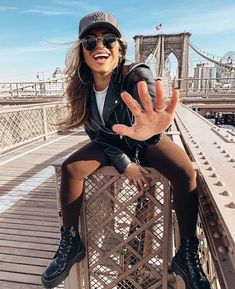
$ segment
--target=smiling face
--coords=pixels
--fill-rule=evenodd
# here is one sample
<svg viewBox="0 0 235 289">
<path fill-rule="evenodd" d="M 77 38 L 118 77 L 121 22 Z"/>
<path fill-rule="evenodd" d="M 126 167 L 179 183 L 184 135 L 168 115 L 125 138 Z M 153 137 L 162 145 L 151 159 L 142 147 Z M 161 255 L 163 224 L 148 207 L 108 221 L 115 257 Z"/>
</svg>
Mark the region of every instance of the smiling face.
<svg viewBox="0 0 235 289">
<path fill-rule="evenodd" d="M 87 35 L 89 35 L 97 37 L 97 46 L 91 51 L 87 50 L 82 46 L 83 51 L 84 59 L 86 63 L 91 70 L 96 84 L 97 82 L 102 80 L 102 78 L 110 81 L 113 70 L 117 67 L 119 59 L 121 56 L 120 45 L 117 40 L 113 48 L 107 48 L 104 44 L 102 38 L 104 35 L 112 33 L 112 32 L 106 29 L 95 29 L 90 31 Z"/>
</svg>

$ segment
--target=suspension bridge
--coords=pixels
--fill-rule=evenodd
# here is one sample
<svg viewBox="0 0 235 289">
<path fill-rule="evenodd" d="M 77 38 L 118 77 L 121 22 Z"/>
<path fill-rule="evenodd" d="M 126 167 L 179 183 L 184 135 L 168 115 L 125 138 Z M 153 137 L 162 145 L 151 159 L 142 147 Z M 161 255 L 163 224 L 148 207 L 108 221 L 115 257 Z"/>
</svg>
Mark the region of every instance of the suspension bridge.
<svg viewBox="0 0 235 289">
<path fill-rule="evenodd" d="M 40 275 L 56 250 L 59 236 L 59 220 L 58 216 L 59 202 L 60 164 L 67 155 L 89 140 L 82 129 L 65 133 L 59 132 L 55 125 L 62 115 L 66 114 L 66 102 L 62 96 L 66 88 L 66 80 L 57 85 L 58 79 L 49 82 L 43 81 L 23 83 L 1 83 L 0 104 L 0 166 L 1 172 L 0 183 L 1 187 L 0 198 L 0 287 L 6 289 L 18 289 L 22 288 L 37 289 L 42 288 L 40 284 Z M 198 48 L 190 42 L 190 33 L 179 34 L 139 35 L 134 37 L 136 46 L 136 61 L 150 63 L 154 59 L 156 64 L 154 68 L 157 77 L 162 77 L 165 87 L 166 97 L 170 97 L 172 86 L 179 86 L 181 93 L 181 102 L 177 110 L 175 120 L 167 134 L 188 153 L 197 171 L 200 194 L 200 213 L 198 223 L 198 234 L 200 241 L 200 256 L 203 267 L 214 289 L 233 289 L 235 285 L 235 231 L 234 227 L 235 207 L 234 177 L 235 163 L 235 131 L 217 126 L 203 116 L 212 111 L 226 112 L 234 116 L 235 88 L 235 66 L 231 58 L 225 61 Z M 184 288 L 182 281 L 171 274 L 168 269 L 168 263 L 179 241 L 176 219 L 173 211 L 169 214 L 171 206 L 169 184 L 159 174 L 151 173 L 151 188 L 145 199 L 147 209 L 141 209 L 136 205 L 141 196 L 124 179 L 108 167 L 107 170 L 99 171 L 87 180 L 87 187 L 91 190 L 85 206 L 88 217 L 82 220 L 83 237 L 90 251 L 82 267 L 76 265 L 61 288 L 71 289 L 80 288 L 157 289 Z M 189 54 L 190 48 L 204 60 L 211 63 L 218 68 L 219 74 L 215 77 L 189 77 Z M 177 73 L 172 80 L 167 65 L 167 60 L 171 53 L 177 58 L 178 65 Z M 98 190 L 96 200 L 100 204 L 102 215 L 93 216 L 92 201 Z M 144 232 L 141 237 L 133 227 L 137 222 L 139 231 Z M 120 208 L 113 214 L 115 207 Z"/>
</svg>

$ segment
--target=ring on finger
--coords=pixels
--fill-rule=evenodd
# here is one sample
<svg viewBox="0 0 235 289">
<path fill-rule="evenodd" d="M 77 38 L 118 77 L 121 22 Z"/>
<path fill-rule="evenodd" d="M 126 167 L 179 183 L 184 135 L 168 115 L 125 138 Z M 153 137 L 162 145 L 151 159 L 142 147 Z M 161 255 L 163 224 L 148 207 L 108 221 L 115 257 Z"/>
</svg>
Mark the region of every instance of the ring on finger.
<svg viewBox="0 0 235 289">
<path fill-rule="evenodd" d="M 161 112 L 165 111 L 166 107 L 165 105 L 163 109 L 155 109 L 156 112 Z"/>
</svg>

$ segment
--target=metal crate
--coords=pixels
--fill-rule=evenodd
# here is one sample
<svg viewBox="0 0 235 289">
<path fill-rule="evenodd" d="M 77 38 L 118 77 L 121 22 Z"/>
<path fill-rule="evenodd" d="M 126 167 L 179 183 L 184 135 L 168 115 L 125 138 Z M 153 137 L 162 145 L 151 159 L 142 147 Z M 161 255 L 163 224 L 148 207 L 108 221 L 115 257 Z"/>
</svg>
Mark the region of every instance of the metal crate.
<svg viewBox="0 0 235 289">
<path fill-rule="evenodd" d="M 81 224 L 81 235 L 87 251 L 86 257 L 81 264 L 75 265 L 65 283 L 64 287 L 67 289 L 134 289 L 169 289 L 168 282 L 169 277 L 168 270 L 169 259 L 172 257 L 172 241 L 170 197 L 170 185 L 168 180 L 166 179 L 154 169 L 147 168 L 150 172 L 148 176 L 149 184 L 149 188 L 144 191 L 140 192 L 132 185 L 130 185 L 127 179 L 123 174 L 119 174 L 113 167 L 103 167 L 85 179 L 84 188 L 84 200 L 82 209 Z M 58 201 L 58 208 L 60 208 L 59 196 L 60 186 L 60 167 L 61 161 L 53 164 L 56 170 L 56 182 Z"/>
</svg>

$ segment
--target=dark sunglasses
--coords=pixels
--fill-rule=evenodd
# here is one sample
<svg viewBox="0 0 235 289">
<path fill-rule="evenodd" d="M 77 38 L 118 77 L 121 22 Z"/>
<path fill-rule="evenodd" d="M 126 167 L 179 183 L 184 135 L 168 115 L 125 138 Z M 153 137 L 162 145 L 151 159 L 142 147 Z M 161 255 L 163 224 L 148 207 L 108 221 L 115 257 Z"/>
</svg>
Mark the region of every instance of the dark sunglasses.
<svg viewBox="0 0 235 289">
<path fill-rule="evenodd" d="M 89 51 L 91 51 L 95 49 L 96 48 L 98 39 L 100 39 L 102 40 L 105 47 L 109 49 L 115 48 L 118 37 L 113 34 L 106 34 L 101 37 L 97 37 L 90 35 L 87 36 L 82 40 L 82 44 L 85 49 Z"/>
</svg>

